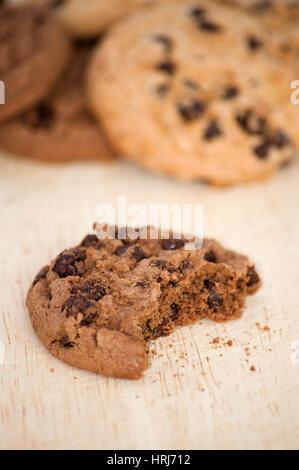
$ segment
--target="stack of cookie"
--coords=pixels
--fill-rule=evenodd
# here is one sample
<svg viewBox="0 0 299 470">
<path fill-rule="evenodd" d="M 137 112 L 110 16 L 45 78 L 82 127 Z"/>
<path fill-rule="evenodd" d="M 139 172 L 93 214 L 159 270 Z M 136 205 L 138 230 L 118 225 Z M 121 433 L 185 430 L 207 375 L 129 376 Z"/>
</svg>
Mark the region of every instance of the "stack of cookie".
<svg viewBox="0 0 299 470">
<path fill-rule="evenodd" d="M 6 43 L 0 57 L 0 77 L 7 85 L 7 103 L 0 111 L 0 122 L 6 121 L 0 128 L 0 145 L 10 151 L 48 160 L 102 159 L 111 157 L 113 151 L 151 171 L 190 181 L 199 180 L 218 185 L 226 185 L 266 179 L 293 157 L 299 144 L 297 125 L 299 121 L 298 108 L 291 103 L 291 84 L 296 78 L 298 68 L 298 31 L 282 34 L 289 28 L 298 9 L 294 5 L 279 15 L 280 21 L 276 22 L 275 9 L 259 5 L 249 11 L 230 4 L 254 3 L 228 0 L 228 5 L 216 1 L 158 0 L 61 1 L 31 0 L 30 5 L 12 8 L 3 7 L 0 16 Z M 44 11 L 34 4 L 46 3 Z M 19 26 L 22 17 L 22 31 Z"/>
<path fill-rule="evenodd" d="M 0 106 L 0 146 L 11 152 L 46 161 L 67 161 L 95 159 L 100 160 L 112 160 L 113 154 L 94 118 L 88 110 L 85 94 L 85 73 L 90 54 L 95 41 L 77 41 L 71 38 L 66 29 L 49 8 L 30 5 L 4 6 L 0 7 L 0 35 L 1 39 L 0 60 L 0 78 L 5 84 L 5 105 Z"/>
</svg>

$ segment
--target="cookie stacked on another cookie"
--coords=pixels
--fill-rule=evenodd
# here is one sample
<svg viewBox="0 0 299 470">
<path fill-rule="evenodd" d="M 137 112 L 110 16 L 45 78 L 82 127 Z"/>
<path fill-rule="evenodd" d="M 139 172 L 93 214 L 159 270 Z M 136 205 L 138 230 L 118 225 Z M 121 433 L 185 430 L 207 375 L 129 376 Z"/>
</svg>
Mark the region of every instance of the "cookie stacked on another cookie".
<svg viewBox="0 0 299 470">
<path fill-rule="evenodd" d="M 208 1 L 180 3 L 136 13 L 112 28 L 107 38 L 95 54 L 89 70 L 88 83 L 90 103 L 111 142 L 120 154 L 152 171 L 187 180 L 204 180 L 219 185 L 223 185 L 261 180 L 270 177 L 272 173 L 294 155 L 294 147 L 299 145 L 297 108 L 290 103 L 290 84 L 295 77 L 279 54 L 275 52 L 272 39 L 260 22 L 241 10 L 228 8 Z"/>
<path fill-rule="evenodd" d="M 95 120 L 88 109 L 85 93 L 85 74 L 91 51 L 96 42 L 83 42 L 71 40 L 65 28 L 50 9 L 29 4 L 0 7 L 0 37 L 3 43 L 0 52 L 0 78 L 5 84 L 5 104 L 0 106 L 0 147 L 11 152 L 50 162 L 97 159 L 102 160 L 110 160 L 114 156 Z"/>
<path fill-rule="evenodd" d="M 112 239 L 99 240 L 95 235 L 88 235 L 78 247 L 64 251 L 48 266 L 42 269 L 34 281 L 28 295 L 27 302 L 33 325 L 39 338 L 53 354 L 71 365 L 110 376 L 138 379 L 147 367 L 147 340 L 170 334 L 177 325 L 187 325 L 204 318 L 222 322 L 240 317 L 247 294 L 254 294 L 262 283 L 252 263 L 245 257 L 225 249 L 213 240 L 205 240 L 202 248 L 191 251 L 186 250 L 186 240 L 173 238 L 152 240 L 145 237 L 145 231 L 141 231 L 138 238 Z"/>
<path fill-rule="evenodd" d="M 49 11 L 40 8 L 20 7 L 11 8 L 5 5 L 0 8 L 0 39 L 1 43 L 0 54 L 0 79 L 5 83 L 5 105 L 0 106 L 0 123 L 27 109 L 39 101 L 49 92 L 69 61 L 71 52 L 70 40 L 66 32 Z"/>
<path fill-rule="evenodd" d="M 87 108 L 85 94 L 85 72 L 92 48 L 94 44 L 85 42 L 76 41 L 73 45 L 73 52 L 70 65 L 65 73 L 49 95 L 37 105 L 22 115 L 0 126 L 0 146 L 8 151 L 46 161 L 70 161 L 91 159 L 111 160 L 113 155 L 96 122 Z"/>
</svg>

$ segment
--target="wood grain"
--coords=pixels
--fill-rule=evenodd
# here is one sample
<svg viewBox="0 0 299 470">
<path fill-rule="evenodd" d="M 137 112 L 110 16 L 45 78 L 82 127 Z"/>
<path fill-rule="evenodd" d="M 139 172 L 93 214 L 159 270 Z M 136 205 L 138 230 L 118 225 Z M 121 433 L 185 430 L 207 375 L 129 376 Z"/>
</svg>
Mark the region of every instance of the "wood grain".
<svg viewBox="0 0 299 470">
<path fill-rule="evenodd" d="M 291 362 L 292 343 L 299 340 L 299 285 L 298 163 L 284 170 L 273 181 L 251 186 L 218 190 L 198 184 L 186 184 L 153 176 L 124 163 L 107 166 L 92 164 L 49 166 L 7 156 L 2 154 L 0 160 L 1 239 L 0 243 L 1 283 L 0 339 L 5 345 L 5 361 L 0 367 L 0 448 L 5 449 L 289 449 L 299 449 L 299 366 Z M 170 337 L 156 341 L 152 346 L 151 365 L 140 382 L 111 379 L 69 367 L 51 356 L 35 336 L 25 306 L 25 295 L 36 272 L 62 249 L 76 244 L 90 230 L 96 206 L 102 202 L 112 202 L 118 194 L 126 194 L 129 202 L 152 202 L 203 203 L 205 216 L 205 235 L 214 237 L 228 247 L 249 255 L 256 263 L 264 282 L 262 290 L 247 301 L 247 308 L 242 319 L 223 325 L 205 321 L 191 327 L 177 329 Z M 221 344 L 211 344 L 218 335 Z M 224 344 L 231 339 L 232 345 Z"/>
</svg>

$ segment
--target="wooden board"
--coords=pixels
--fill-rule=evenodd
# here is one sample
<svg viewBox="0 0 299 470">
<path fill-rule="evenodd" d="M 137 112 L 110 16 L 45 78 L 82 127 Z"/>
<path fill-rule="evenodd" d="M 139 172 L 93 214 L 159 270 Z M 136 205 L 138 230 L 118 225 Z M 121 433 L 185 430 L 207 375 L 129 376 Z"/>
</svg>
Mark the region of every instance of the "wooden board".
<svg viewBox="0 0 299 470">
<path fill-rule="evenodd" d="M 282 171 L 274 180 L 261 184 L 221 190 L 159 178 L 125 163 L 104 166 L 99 164 L 80 164 L 61 166 L 48 166 L 3 155 L 0 160 L 1 248 L 1 299 L 0 340 L 5 344 L 5 358 L 0 370 L 0 447 L 4 449 L 240 449 L 299 449 L 299 365 L 291 349 L 299 339 L 299 229 L 298 218 L 299 196 L 299 163 Z M 153 202 L 202 203 L 204 207 L 205 235 L 214 237 L 228 247 L 249 255 L 256 263 L 265 284 L 257 295 L 248 299 L 247 308 L 242 319 L 224 324 L 215 324 L 209 321 L 176 330 L 170 337 L 156 341 L 152 346 L 151 365 L 141 381 L 110 379 L 70 367 L 51 356 L 35 336 L 25 306 L 25 295 L 36 272 L 64 248 L 75 245 L 89 231 L 94 218 L 95 207 L 102 202 L 112 202 L 118 194 L 126 194 L 129 202 Z M 220 344 L 211 344 L 216 336 L 221 338 Z"/>
</svg>

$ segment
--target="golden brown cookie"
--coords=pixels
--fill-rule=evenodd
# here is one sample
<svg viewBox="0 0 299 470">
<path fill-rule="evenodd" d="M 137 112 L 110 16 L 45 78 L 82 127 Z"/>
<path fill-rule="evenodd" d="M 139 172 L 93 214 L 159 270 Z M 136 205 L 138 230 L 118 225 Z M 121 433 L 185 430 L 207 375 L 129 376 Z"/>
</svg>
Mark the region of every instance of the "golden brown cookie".
<svg viewBox="0 0 299 470">
<path fill-rule="evenodd" d="M 70 39 L 61 26 L 47 9 L 24 6 L 11 7 L 5 6 L 0 9 L 0 39 L 1 43 L 0 54 L 0 78 L 5 84 L 5 104 L 0 106 L 0 123 L 24 111 L 42 99 L 50 90 L 59 76 L 63 71 L 70 57 Z"/>
<path fill-rule="evenodd" d="M 139 238 L 133 241 L 129 238 L 100 240 L 94 235 L 88 235 L 78 247 L 64 251 L 48 266 L 42 269 L 34 281 L 27 298 L 27 304 L 35 331 L 43 343 L 53 354 L 69 364 L 109 376 L 138 379 L 148 366 L 146 341 L 170 334 L 175 326 L 191 324 L 203 318 L 221 322 L 240 317 L 247 294 L 254 294 L 262 284 L 254 267 L 247 258 L 225 249 L 213 240 L 205 240 L 202 248 L 192 251 L 185 250 L 185 239 L 143 239 L 142 231 Z"/>
<path fill-rule="evenodd" d="M 103 160 L 111 160 L 114 156 L 96 122 L 87 108 L 85 96 L 85 72 L 92 48 L 92 44 L 77 41 L 73 47 L 73 55 L 67 72 L 63 75 L 51 94 L 44 100 L 33 108 L 22 115 L 0 126 L 0 147 L 14 153 L 50 162 L 63 161 L 88 160 L 92 159 Z"/>
<path fill-rule="evenodd" d="M 225 185 L 260 180 L 270 177 L 278 167 L 294 154 L 294 146 L 299 144 L 298 128 L 299 120 L 298 110 L 290 101 L 290 85 L 293 79 L 293 74 L 273 48 L 272 39 L 260 22 L 241 10 L 228 8 L 216 3 L 201 1 L 155 8 L 150 11 L 136 13 L 114 27 L 102 45 L 96 52 L 91 63 L 88 76 L 89 99 L 92 107 L 112 143 L 121 155 L 152 171 L 187 180 L 203 179 L 219 185 Z"/>
<path fill-rule="evenodd" d="M 85 0 L 84 2 L 81 0 L 65 0 L 57 10 L 61 18 L 73 35 L 80 37 L 88 37 L 97 36 L 109 25 L 123 16 L 138 8 L 156 3 L 160 0 L 100 0 Z"/>
</svg>

